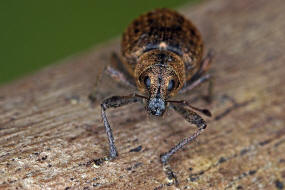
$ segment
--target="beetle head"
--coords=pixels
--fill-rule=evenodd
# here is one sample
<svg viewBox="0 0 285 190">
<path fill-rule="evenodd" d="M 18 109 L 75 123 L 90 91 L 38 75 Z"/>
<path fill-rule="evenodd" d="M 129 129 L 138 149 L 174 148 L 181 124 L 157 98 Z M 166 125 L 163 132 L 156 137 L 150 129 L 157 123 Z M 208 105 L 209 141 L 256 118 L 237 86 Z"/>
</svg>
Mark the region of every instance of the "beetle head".
<svg viewBox="0 0 285 190">
<path fill-rule="evenodd" d="M 184 63 L 180 56 L 172 52 L 164 50 L 155 49 L 144 53 L 139 57 L 138 62 L 135 69 L 135 75 L 138 89 L 148 95 L 147 101 L 146 108 L 150 114 L 157 116 L 162 116 L 166 109 L 166 103 L 168 98 L 175 95 L 184 84 L 185 78 Z"/>
<path fill-rule="evenodd" d="M 148 93 L 148 98 L 146 108 L 149 113 L 155 116 L 162 116 L 166 109 L 166 101 L 170 96 L 174 95 L 175 91 L 178 87 L 179 86 L 179 82 L 178 78 L 172 68 L 172 67 L 164 65 L 158 64 L 156 64 L 151 66 L 144 71 L 140 77 L 140 83 L 142 83 L 146 92 Z"/>
</svg>

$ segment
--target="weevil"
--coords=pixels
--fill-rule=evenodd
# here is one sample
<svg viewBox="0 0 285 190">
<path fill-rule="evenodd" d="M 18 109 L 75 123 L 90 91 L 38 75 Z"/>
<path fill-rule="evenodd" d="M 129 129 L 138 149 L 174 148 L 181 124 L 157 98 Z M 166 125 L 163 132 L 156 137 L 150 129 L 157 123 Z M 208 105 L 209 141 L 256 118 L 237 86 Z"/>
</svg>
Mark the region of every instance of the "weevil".
<svg viewBox="0 0 285 190">
<path fill-rule="evenodd" d="M 101 105 L 101 114 L 108 138 L 110 150 L 110 159 L 114 158 L 118 156 L 118 152 L 115 145 L 112 129 L 109 123 L 105 113 L 108 108 L 117 108 L 131 103 L 138 102 L 145 104 L 146 111 L 151 115 L 161 117 L 165 113 L 166 109 L 171 108 L 184 117 L 188 122 L 197 126 L 198 130 L 191 136 L 184 139 L 168 151 L 160 156 L 161 162 L 165 165 L 170 157 L 185 145 L 192 141 L 203 132 L 207 125 L 203 118 L 197 112 L 202 113 L 207 116 L 211 116 L 211 112 L 206 109 L 200 109 L 193 106 L 187 101 L 183 100 L 172 100 L 171 98 L 180 93 L 192 90 L 197 86 L 205 81 L 209 81 L 208 96 L 210 99 L 212 90 L 211 75 L 207 73 L 212 60 L 213 54 L 211 50 L 202 60 L 203 52 L 203 41 L 200 33 L 191 21 L 187 19 L 176 11 L 165 9 L 158 9 L 145 13 L 133 21 L 127 28 L 122 37 L 121 46 L 121 55 L 112 54 L 112 64 L 108 66 L 106 70 L 110 76 L 128 86 L 134 87 L 140 93 L 136 93 L 125 96 L 113 96 L 104 100 Z"/>
</svg>

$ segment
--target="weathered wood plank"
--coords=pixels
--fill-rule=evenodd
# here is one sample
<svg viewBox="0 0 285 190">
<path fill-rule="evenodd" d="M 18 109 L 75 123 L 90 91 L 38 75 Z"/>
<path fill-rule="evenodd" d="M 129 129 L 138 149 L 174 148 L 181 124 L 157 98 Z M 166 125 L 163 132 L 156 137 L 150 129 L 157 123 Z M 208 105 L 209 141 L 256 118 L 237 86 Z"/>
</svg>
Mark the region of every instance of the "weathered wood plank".
<svg viewBox="0 0 285 190">
<path fill-rule="evenodd" d="M 194 132 L 195 128 L 191 127 L 176 114 L 171 111 L 160 121 L 149 119 L 141 105 L 134 105 L 107 112 L 114 129 L 114 133 L 120 158 L 96 168 L 92 160 L 108 155 L 107 139 L 101 119 L 99 106 L 91 107 L 87 98 L 98 75 L 109 60 L 110 51 L 118 51 L 118 40 L 103 47 L 98 47 L 82 55 L 69 58 L 58 65 L 52 66 L 33 75 L 0 88 L 0 189 L 43 189 L 52 188 L 63 189 L 68 187 L 76 189 L 90 188 L 99 189 L 160 189 L 175 188 L 166 186 L 167 181 L 159 161 L 159 155 L 167 150 L 186 135 Z M 210 106 L 199 99 L 193 104 L 209 108 L 215 116 L 208 120 L 208 127 L 205 133 L 200 136 L 196 142 L 179 152 L 171 159 L 170 164 L 177 175 L 180 189 L 284 189 L 285 181 L 285 86 L 285 21 L 285 1 L 248 0 L 238 1 L 216 0 L 205 2 L 193 8 L 185 8 L 181 11 L 194 21 L 200 29 L 204 37 L 205 43 L 216 51 L 216 57 L 212 68 L 216 76 L 215 95 L 214 101 Z M 116 94 L 128 94 L 127 90 L 123 89 L 108 78 L 105 77 L 99 90 L 102 96 Z M 189 98 L 205 91 L 204 86 L 195 92 Z M 142 145 L 142 150 L 138 152 L 130 152 L 130 150 Z"/>
</svg>

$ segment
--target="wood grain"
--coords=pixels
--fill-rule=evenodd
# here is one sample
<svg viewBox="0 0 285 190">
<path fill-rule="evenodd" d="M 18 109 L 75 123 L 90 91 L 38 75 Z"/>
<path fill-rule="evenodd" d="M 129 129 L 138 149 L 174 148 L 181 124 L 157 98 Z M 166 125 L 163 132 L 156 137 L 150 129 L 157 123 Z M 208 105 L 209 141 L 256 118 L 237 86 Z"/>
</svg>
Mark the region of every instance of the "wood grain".
<svg viewBox="0 0 285 190">
<path fill-rule="evenodd" d="M 148 117 L 142 105 L 134 104 L 107 113 L 112 125 L 119 154 L 119 159 L 105 163 L 100 166 L 94 165 L 94 160 L 108 155 L 107 139 L 101 119 L 99 101 L 93 107 L 87 98 L 104 67 L 109 61 L 110 52 L 118 50 L 118 40 L 114 41 L 63 61 L 32 75 L 0 88 L 0 189 L 176 189 L 284 189 L 285 183 L 285 67 L 285 0 L 246 0 L 240 1 L 214 0 L 205 2 L 194 7 L 184 7 L 181 11 L 194 22 L 201 31 L 207 48 L 214 48 L 216 55 L 212 69 L 215 76 L 215 95 L 213 103 L 209 105 L 197 98 L 206 91 L 205 86 L 183 96 L 193 101 L 193 105 L 210 109 L 215 117 L 207 118 L 208 128 L 196 141 L 178 153 L 170 160 L 170 164 L 176 173 L 179 183 L 176 187 L 168 183 L 159 160 L 159 156 L 184 137 L 193 133 L 196 128 L 189 125 L 177 114 L 170 110 L 162 120 L 155 120 Z M 130 90 L 121 87 L 105 75 L 96 90 L 101 97 L 120 94 L 128 94 Z M 141 151 L 130 151 L 140 146 Z"/>
</svg>

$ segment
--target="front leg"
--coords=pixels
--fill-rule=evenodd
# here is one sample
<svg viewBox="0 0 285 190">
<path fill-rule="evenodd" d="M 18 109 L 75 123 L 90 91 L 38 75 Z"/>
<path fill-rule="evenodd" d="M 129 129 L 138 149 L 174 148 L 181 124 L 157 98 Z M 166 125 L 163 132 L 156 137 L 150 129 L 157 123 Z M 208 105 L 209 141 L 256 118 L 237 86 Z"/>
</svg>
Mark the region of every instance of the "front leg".
<svg viewBox="0 0 285 190">
<path fill-rule="evenodd" d="M 133 77 L 131 76 L 130 75 L 124 66 L 123 61 L 119 56 L 119 55 L 114 52 L 111 55 L 111 64 L 107 67 L 106 71 L 109 76 L 115 80 L 119 82 L 125 86 L 133 89 L 137 88 L 134 86 L 136 85 Z"/>
<path fill-rule="evenodd" d="M 185 145 L 191 142 L 199 136 L 204 130 L 207 126 L 205 121 L 196 113 L 188 109 L 187 109 L 182 105 L 177 105 L 171 104 L 171 107 L 177 112 L 185 118 L 188 122 L 197 126 L 198 130 L 191 136 L 186 138 L 181 141 L 175 146 L 168 151 L 168 152 L 161 155 L 161 162 L 165 165 L 171 156 L 179 150 Z"/>
<path fill-rule="evenodd" d="M 106 113 L 105 113 L 108 108 L 115 108 L 123 106 L 128 104 L 133 103 L 140 101 L 142 102 L 143 97 L 136 94 L 131 94 L 133 95 L 125 96 L 114 96 L 106 99 L 102 102 L 101 107 L 101 112 L 103 121 L 108 138 L 110 150 L 110 155 L 111 159 L 117 157 L 118 155 L 115 144 L 111 126 L 110 125 L 107 118 Z"/>
<path fill-rule="evenodd" d="M 110 63 L 105 66 L 102 72 L 100 72 L 97 76 L 96 81 L 94 85 L 94 90 L 90 93 L 88 97 L 91 102 L 93 103 L 97 101 L 98 97 L 98 89 L 97 89 L 99 85 L 102 81 L 103 75 L 106 74 L 112 78 L 114 80 L 118 82 L 124 86 L 135 90 L 136 88 L 134 80 L 128 73 L 126 69 L 124 68 L 123 63 L 120 58 L 116 53 L 112 53 L 111 56 Z"/>
</svg>

